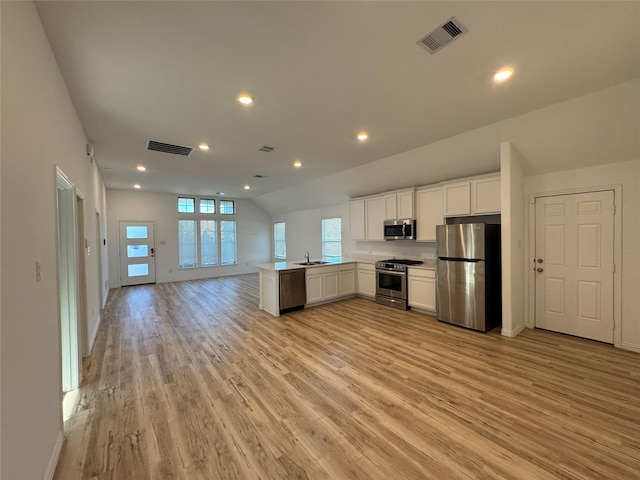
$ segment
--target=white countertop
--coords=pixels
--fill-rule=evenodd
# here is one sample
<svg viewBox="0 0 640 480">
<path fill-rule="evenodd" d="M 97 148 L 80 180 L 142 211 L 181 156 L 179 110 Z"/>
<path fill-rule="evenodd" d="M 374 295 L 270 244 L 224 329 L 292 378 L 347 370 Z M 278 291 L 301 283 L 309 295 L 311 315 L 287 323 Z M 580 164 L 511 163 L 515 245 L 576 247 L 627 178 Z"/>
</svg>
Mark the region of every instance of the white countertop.
<svg viewBox="0 0 640 480">
<path fill-rule="evenodd" d="M 327 263 L 312 265 L 299 265 L 300 262 L 304 262 L 304 259 L 297 262 L 290 261 L 286 261 L 256 265 L 257 268 L 265 270 L 276 271 L 281 271 L 299 269 L 303 269 L 344 264 L 357 263 L 357 260 L 349 257 L 342 257 L 338 258 L 333 258 L 325 260 Z M 315 261 L 312 258 L 311 261 Z"/>
<path fill-rule="evenodd" d="M 286 261 L 256 265 L 258 269 L 273 271 L 280 271 L 311 268 L 326 266 L 354 263 L 364 263 L 375 264 L 376 261 L 384 259 L 382 258 L 372 259 L 354 255 L 353 257 L 332 258 L 327 260 L 327 263 L 315 265 L 299 265 L 300 262 L 304 262 L 304 260 L 296 261 Z M 409 266 L 409 268 L 414 268 L 430 270 L 436 269 L 435 258 L 425 258 L 423 264 Z"/>
</svg>

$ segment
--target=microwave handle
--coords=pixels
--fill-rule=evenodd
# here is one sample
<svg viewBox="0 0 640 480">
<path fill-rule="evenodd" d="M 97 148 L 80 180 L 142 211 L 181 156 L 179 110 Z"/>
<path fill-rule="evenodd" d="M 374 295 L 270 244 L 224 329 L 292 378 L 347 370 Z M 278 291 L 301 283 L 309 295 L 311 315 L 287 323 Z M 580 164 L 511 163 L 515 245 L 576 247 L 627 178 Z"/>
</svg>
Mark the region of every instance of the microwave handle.
<svg viewBox="0 0 640 480">
<path fill-rule="evenodd" d="M 406 237 L 406 225 L 407 224 L 403 223 L 402 228 L 402 233 L 403 237 Z"/>
</svg>

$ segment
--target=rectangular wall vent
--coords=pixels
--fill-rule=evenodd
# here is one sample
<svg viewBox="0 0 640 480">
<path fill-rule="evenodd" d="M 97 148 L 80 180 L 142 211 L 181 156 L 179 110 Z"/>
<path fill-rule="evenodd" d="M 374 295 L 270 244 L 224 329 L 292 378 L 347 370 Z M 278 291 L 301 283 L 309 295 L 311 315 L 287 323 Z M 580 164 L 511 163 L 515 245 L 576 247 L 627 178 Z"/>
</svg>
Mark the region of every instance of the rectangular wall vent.
<svg viewBox="0 0 640 480">
<path fill-rule="evenodd" d="M 274 147 L 266 146 L 262 146 L 264 147 L 259 148 L 259 151 L 266 152 L 268 153 L 273 151 L 274 149 Z"/>
<path fill-rule="evenodd" d="M 192 153 L 193 149 L 192 147 L 169 144 L 161 142 L 155 141 L 149 141 L 147 149 L 149 150 L 172 154 L 186 156 L 188 156 Z"/>
<path fill-rule="evenodd" d="M 438 51 L 457 38 L 468 32 L 468 29 L 458 22 L 454 16 L 428 33 L 419 40 L 416 43 L 432 54 Z"/>
</svg>

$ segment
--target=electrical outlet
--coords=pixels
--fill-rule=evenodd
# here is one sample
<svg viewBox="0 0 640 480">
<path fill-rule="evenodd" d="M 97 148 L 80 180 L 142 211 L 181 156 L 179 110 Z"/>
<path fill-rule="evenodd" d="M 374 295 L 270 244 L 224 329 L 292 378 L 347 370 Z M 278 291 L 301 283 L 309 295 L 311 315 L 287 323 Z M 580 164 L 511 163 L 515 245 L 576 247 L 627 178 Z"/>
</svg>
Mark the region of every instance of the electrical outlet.
<svg viewBox="0 0 640 480">
<path fill-rule="evenodd" d="M 37 260 L 36 263 L 36 281 L 38 282 L 42 280 L 41 262 Z"/>
</svg>

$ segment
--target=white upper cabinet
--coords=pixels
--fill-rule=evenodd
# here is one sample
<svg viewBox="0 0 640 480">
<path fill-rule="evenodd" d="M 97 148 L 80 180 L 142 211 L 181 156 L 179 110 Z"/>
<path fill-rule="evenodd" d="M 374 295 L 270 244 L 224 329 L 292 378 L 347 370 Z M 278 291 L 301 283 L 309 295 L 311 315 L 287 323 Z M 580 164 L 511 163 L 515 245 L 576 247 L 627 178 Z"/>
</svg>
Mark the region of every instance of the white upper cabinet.
<svg viewBox="0 0 640 480">
<path fill-rule="evenodd" d="M 491 177 L 475 180 L 471 182 L 471 210 L 476 214 L 487 214 L 500 213 L 501 209 L 501 191 L 500 176 L 495 177 Z"/>
<path fill-rule="evenodd" d="M 349 222 L 349 236 L 350 240 L 365 240 L 365 203 L 363 199 L 350 201 L 349 206 L 350 213 Z"/>
<path fill-rule="evenodd" d="M 490 214 L 496 214 L 500 213 L 500 175 L 496 175 L 480 177 L 464 181 L 443 184 L 443 198 L 444 206 L 443 213 L 445 217 Z"/>
<path fill-rule="evenodd" d="M 385 202 L 383 196 L 378 196 L 374 197 L 365 198 L 365 212 L 366 220 L 365 224 L 366 234 L 366 240 L 384 240 L 384 231 L 383 226 L 385 214 Z"/>
<path fill-rule="evenodd" d="M 436 238 L 436 225 L 443 225 L 442 202 L 442 187 L 437 187 L 421 189 L 416 191 L 416 219 L 417 235 L 416 240 L 426 242 L 435 242 Z"/>
<path fill-rule="evenodd" d="M 444 216 L 462 216 L 471 214 L 470 197 L 470 182 L 462 182 L 446 184 L 443 187 Z"/>
<path fill-rule="evenodd" d="M 401 219 L 414 217 L 414 190 L 411 189 L 404 190 L 395 192 L 391 192 L 384 194 L 384 220 L 390 220 Z"/>
</svg>

